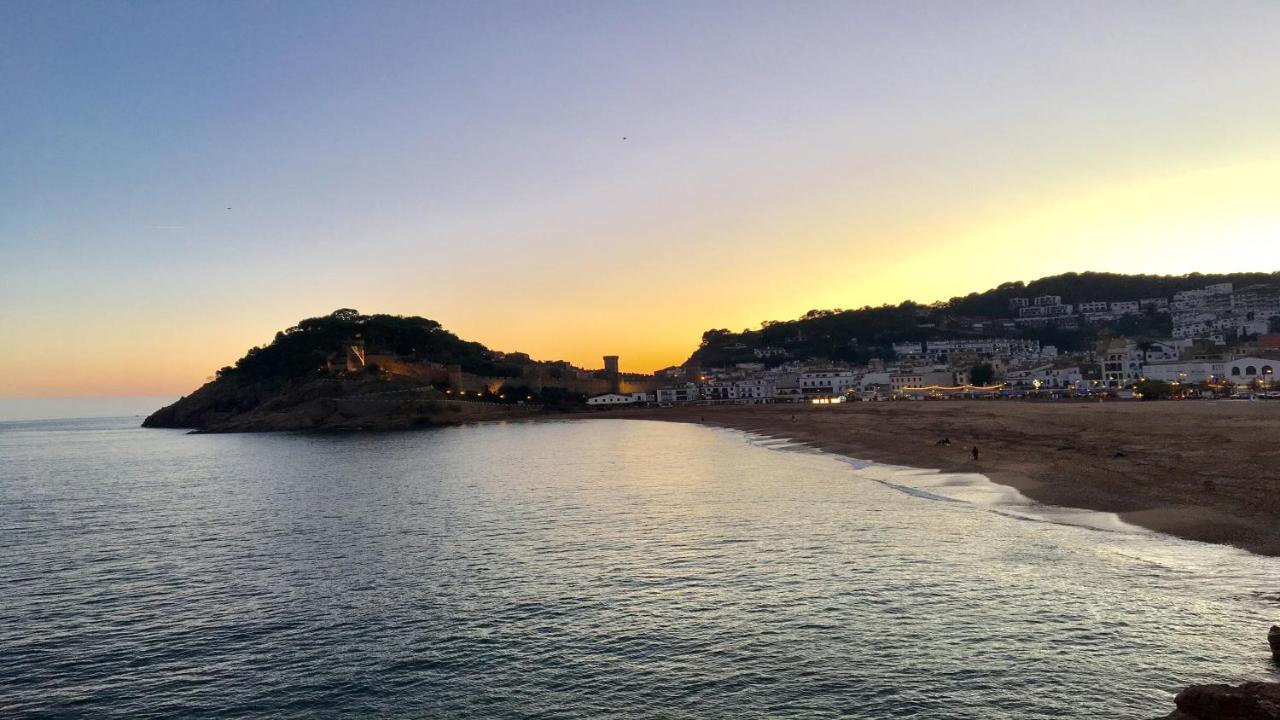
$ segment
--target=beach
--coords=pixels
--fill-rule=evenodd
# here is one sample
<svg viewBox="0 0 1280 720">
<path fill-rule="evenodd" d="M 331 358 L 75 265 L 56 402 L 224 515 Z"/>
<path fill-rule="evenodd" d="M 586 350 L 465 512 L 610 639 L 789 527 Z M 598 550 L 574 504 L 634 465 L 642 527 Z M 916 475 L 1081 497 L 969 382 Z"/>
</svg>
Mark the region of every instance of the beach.
<svg viewBox="0 0 1280 720">
<path fill-rule="evenodd" d="M 1280 555 L 1280 402 L 1217 401 L 1131 402 L 900 401 L 830 405 L 797 404 L 701 406 L 615 410 L 589 415 L 701 423 L 795 440 L 825 451 L 871 461 L 960 472 L 978 472 L 1041 503 L 1117 513 L 1126 522 L 1191 540 L 1228 544 L 1266 555 Z"/>
</svg>

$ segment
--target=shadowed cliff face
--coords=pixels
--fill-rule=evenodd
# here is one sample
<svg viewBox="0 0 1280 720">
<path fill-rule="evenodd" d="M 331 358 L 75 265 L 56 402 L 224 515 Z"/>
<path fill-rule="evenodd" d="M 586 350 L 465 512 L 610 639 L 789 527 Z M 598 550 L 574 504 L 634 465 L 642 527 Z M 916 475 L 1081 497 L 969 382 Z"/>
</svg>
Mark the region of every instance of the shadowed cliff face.
<svg viewBox="0 0 1280 720">
<path fill-rule="evenodd" d="M 528 414 L 530 408 L 454 402 L 433 387 L 432 378 L 388 374 L 365 362 L 366 354 L 402 358 L 408 364 L 430 361 L 441 367 L 448 365 L 473 374 L 502 377 L 519 377 L 525 356 L 507 356 L 472 342 L 465 342 L 427 318 L 360 314 L 355 310 L 341 309 L 327 316 L 307 319 L 279 333 L 267 346 L 251 348 L 234 366 L 219 370 L 216 378 L 193 393 L 145 418 L 144 427 L 192 429 L 213 432 L 320 429 L 390 429 Z"/>
<path fill-rule="evenodd" d="M 408 380 L 362 373 L 355 375 L 313 377 L 305 380 L 244 382 L 234 378 L 218 380 L 207 384 L 191 395 L 157 411 L 144 420 L 143 426 L 155 428 L 186 428 L 206 432 L 246 432 L 304 430 L 386 430 L 504 418 L 541 412 L 541 407 L 453 401 L 436 389 Z"/>
</svg>

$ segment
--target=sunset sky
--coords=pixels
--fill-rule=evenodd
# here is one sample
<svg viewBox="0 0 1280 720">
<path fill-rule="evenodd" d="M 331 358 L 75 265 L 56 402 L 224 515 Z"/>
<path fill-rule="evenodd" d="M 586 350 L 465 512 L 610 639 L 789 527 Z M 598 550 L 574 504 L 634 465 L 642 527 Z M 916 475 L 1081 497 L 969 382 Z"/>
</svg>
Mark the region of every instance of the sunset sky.
<svg viewBox="0 0 1280 720">
<path fill-rule="evenodd" d="M 0 9 L 0 392 L 0 398 L 182 394 L 296 320 L 341 308 L 426 316 L 493 348 L 599 367 L 601 354 L 620 354 L 624 370 L 647 371 L 683 361 L 708 327 L 740 329 L 822 308 L 933 300 L 1070 270 L 1178 273 L 1280 269 L 1280 2 L 563 2 L 307 2 L 6 2 Z"/>
</svg>

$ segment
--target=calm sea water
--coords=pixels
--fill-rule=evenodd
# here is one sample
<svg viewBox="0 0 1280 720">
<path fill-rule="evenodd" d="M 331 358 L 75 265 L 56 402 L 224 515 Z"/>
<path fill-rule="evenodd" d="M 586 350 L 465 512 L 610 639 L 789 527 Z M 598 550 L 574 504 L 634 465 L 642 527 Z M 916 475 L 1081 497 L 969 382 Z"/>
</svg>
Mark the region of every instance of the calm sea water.
<svg viewBox="0 0 1280 720">
<path fill-rule="evenodd" d="M 744 718 L 756 717 L 1149 718 L 1170 710 L 1172 693 L 1189 682 L 1275 678 L 1263 635 L 1280 616 L 1280 561 L 1131 530 L 1099 516 L 1097 531 L 1007 501 L 973 478 L 928 475 L 775 448 L 741 434 L 686 425 L 633 421 L 484 425 L 398 434 L 197 436 L 134 427 L 136 419 L 1 424 L 0 429 L 0 716 L 249 718 L 253 717 Z"/>
</svg>

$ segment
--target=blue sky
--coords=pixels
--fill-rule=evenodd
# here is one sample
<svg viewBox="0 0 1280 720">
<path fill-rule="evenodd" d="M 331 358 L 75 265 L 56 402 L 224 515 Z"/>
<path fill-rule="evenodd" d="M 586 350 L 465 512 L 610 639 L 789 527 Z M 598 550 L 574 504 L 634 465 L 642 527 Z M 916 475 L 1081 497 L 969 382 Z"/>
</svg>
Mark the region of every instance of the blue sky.
<svg viewBox="0 0 1280 720">
<path fill-rule="evenodd" d="M 424 315 L 494 347 L 590 365 L 615 352 L 630 369 L 647 370 L 683 360 L 704 328 L 752 325 L 822 307 L 934 299 L 1065 270 L 1185 271 L 1275 269 L 1280 129 L 1280 4 L 1259 2 L 549 3 L 17 3 L 0 8 L 0 330 L 30 340 L 0 362 L 0 396 L 183 393 L 283 326 L 340 307 Z"/>
</svg>

